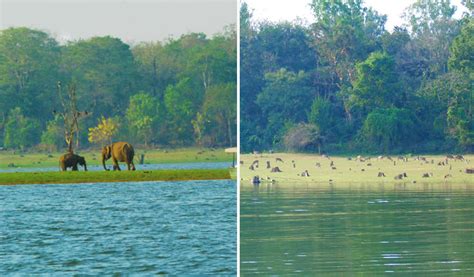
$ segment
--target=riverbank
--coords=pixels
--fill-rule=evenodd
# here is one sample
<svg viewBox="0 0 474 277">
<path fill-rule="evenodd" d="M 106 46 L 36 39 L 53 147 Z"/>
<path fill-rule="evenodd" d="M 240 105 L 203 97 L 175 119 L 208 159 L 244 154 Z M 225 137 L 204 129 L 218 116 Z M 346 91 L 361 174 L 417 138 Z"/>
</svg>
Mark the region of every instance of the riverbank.
<svg viewBox="0 0 474 277">
<path fill-rule="evenodd" d="M 91 171 L 45 172 L 30 172 L 0 173 L 0 185 L 35 184 L 56 184 L 79 183 L 117 182 L 130 181 L 138 182 L 143 181 L 173 181 L 196 180 L 214 180 L 231 179 L 229 169 L 195 169 L 191 170 L 170 170 L 136 171 Z"/>
<path fill-rule="evenodd" d="M 232 162 L 232 155 L 224 152 L 224 149 L 192 148 L 180 148 L 178 149 L 159 149 L 149 150 L 135 149 L 135 163 L 138 164 L 138 160 L 141 154 L 145 154 L 144 159 L 145 164 L 183 163 L 200 162 Z M 45 153 L 14 153 L 10 151 L 0 151 L 0 169 L 11 168 L 54 167 L 58 166 L 60 156 L 66 152 Z M 101 149 L 77 151 L 77 154 L 85 157 L 88 166 L 96 165 L 101 166 Z M 111 167 L 111 160 L 106 163 Z"/>
<path fill-rule="evenodd" d="M 340 184 L 346 186 L 350 184 L 374 184 L 381 183 L 396 184 L 400 183 L 409 184 L 445 183 L 456 184 L 474 184 L 474 175 L 465 173 L 465 168 L 474 168 L 474 155 L 466 155 L 464 161 L 449 159 L 446 165 L 446 155 L 429 155 L 421 157 L 415 156 L 404 156 L 404 161 L 395 156 L 367 157 L 356 158 L 358 157 L 327 157 L 318 155 L 306 154 L 280 153 L 256 155 L 250 154 L 241 155 L 241 182 L 245 185 L 252 185 L 252 179 L 256 176 L 260 177 L 261 184 L 270 184 L 274 183 L 283 184 Z M 271 168 L 279 167 L 282 172 L 271 172 Z M 253 170 L 249 169 L 254 161 L 258 161 L 258 168 L 254 163 Z M 384 177 L 378 177 L 379 173 L 383 173 Z M 394 179 L 401 174 L 402 179 Z M 271 164 L 267 169 L 267 162 Z M 278 157 L 283 161 L 277 161 Z"/>
</svg>

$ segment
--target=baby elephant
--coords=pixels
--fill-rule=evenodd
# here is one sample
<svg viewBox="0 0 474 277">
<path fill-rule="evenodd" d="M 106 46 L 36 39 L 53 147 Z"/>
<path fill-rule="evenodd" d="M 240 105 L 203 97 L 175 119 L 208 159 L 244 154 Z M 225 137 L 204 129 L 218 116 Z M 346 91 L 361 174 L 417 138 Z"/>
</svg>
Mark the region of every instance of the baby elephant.
<svg viewBox="0 0 474 277">
<path fill-rule="evenodd" d="M 78 171 L 78 164 L 84 167 L 84 170 L 87 171 L 86 161 L 85 161 L 84 157 L 72 153 L 68 153 L 61 156 L 60 155 L 59 163 L 60 169 L 63 171 L 67 171 L 67 168 L 72 168 L 73 171 Z"/>
</svg>

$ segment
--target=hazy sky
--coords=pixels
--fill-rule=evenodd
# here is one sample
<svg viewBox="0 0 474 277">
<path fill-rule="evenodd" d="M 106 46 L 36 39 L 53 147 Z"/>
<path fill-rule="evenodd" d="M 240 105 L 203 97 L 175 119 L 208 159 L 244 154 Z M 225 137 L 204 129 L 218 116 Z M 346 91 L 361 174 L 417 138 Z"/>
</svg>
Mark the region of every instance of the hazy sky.
<svg viewBox="0 0 474 277">
<path fill-rule="evenodd" d="M 314 18 L 309 7 L 310 0 L 244 0 L 253 12 L 254 19 L 259 20 L 265 20 L 276 21 L 287 20 L 291 21 L 299 17 L 309 23 L 314 22 Z M 403 22 L 401 16 L 405 8 L 416 1 L 414 0 L 365 0 L 366 5 L 372 7 L 380 13 L 388 16 L 386 26 L 387 30 L 392 30 L 394 26 L 400 26 Z M 452 3 L 459 7 L 456 14 L 459 18 L 462 13 L 464 7 L 460 4 L 460 0 L 451 0 Z"/>
<path fill-rule="evenodd" d="M 126 42 L 132 43 L 141 41 L 162 40 L 171 36 L 176 37 L 189 32 L 201 32 L 211 35 L 222 31 L 224 26 L 236 23 L 237 11 L 237 0 L 94 0 L 0 0 L 0 29 L 16 26 L 25 26 L 47 31 L 61 41 L 96 36 L 109 35 L 120 38 Z"/>
</svg>

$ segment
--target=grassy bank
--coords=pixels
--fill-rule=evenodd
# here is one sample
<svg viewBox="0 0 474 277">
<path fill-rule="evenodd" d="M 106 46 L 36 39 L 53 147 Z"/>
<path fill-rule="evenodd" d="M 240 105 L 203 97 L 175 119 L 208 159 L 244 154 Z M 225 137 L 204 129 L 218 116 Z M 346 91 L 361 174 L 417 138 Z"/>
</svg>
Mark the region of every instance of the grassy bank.
<svg viewBox="0 0 474 277">
<path fill-rule="evenodd" d="M 425 184 L 429 183 L 474 184 L 474 174 L 465 174 L 465 168 L 474 168 L 474 155 L 465 155 L 465 161 L 448 160 L 448 165 L 438 165 L 439 162 L 445 162 L 445 155 L 436 155 L 424 156 L 426 161 L 416 159 L 416 157 L 407 157 L 408 161 L 402 161 L 393 156 L 391 161 L 387 158 L 379 159 L 375 157 L 364 157 L 364 161 L 356 160 L 354 156 L 350 161 L 347 157 L 332 157 L 328 158 L 317 155 L 300 154 L 276 153 L 257 155 L 241 155 L 241 180 L 243 185 L 251 185 L 251 180 L 255 175 L 262 179 L 263 184 L 272 182 L 280 184 L 334 184 L 361 184 L 394 183 Z M 272 168 L 278 166 L 282 172 L 272 173 L 271 169 L 267 169 L 267 160 Z M 259 160 L 259 166 L 253 170 L 248 169 L 255 160 Z M 407 177 L 400 180 L 393 179 L 396 175 L 406 173 Z M 300 176 L 307 170 L 310 177 Z M 378 172 L 383 172 L 386 177 L 378 177 Z M 284 162 L 276 162 L 276 157 L 281 158 Z M 426 173 L 429 177 L 421 177 Z"/>
<path fill-rule="evenodd" d="M 207 162 L 232 162 L 232 155 L 224 152 L 224 149 L 210 149 L 188 148 L 182 148 L 180 149 L 160 149 L 152 150 L 136 149 L 135 162 L 138 163 L 138 157 L 142 154 L 146 155 L 144 160 L 146 164 L 171 163 Z M 7 168 L 10 163 L 16 167 L 58 167 L 58 161 L 63 152 L 49 153 L 14 153 L 11 151 L 0 151 L 0 168 Z M 96 150 L 77 151 L 77 154 L 85 157 L 86 161 L 89 166 L 96 165 L 101 165 L 101 149 L 94 149 Z M 111 167 L 111 161 L 109 160 L 107 164 Z"/>
<path fill-rule="evenodd" d="M 0 185 L 29 184 L 53 184 L 76 183 L 118 182 L 125 181 L 171 181 L 194 180 L 210 180 L 231 179 L 230 174 L 228 169 L 199 169 L 195 170 L 164 170 L 142 171 L 90 171 L 86 172 L 82 171 L 54 172 L 38 172 L 16 173 L 0 173 Z"/>
</svg>

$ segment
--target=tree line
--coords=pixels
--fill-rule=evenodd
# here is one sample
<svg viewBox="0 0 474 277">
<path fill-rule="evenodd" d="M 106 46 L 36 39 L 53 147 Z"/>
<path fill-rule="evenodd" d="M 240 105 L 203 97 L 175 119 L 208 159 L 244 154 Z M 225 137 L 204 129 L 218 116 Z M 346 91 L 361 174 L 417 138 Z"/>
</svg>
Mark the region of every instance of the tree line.
<svg viewBox="0 0 474 277">
<path fill-rule="evenodd" d="M 470 1 L 462 1 L 468 11 L 459 19 L 454 18 L 456 7 L 450 4 L 449 0 L 430 1 L 418 0 L 406 9 L 404 17 L 406 23 L 390 32 L 385 29 L 386 17 L 366 6 L 362 0 L 312 0 L 311 8 L 316 20 L 310 24 L 298 22 L 255 22 L 249 7 L 243 2 L 240 12 L 241 75 L 241 147 L 243 152 L 262 150 L 319 151 L 337 153 L 363 152 L 372 153 L 402 153 L 456 151 L 473 151 L 474 141 L 473 121 L 474 47 L 474 30 L 473 7 Z"/>
<path fill-rule="evenodd" d="M 75 127 L 78 135 L 74 139 L 75 148 L 84 148 L 111 140 L 124 140 L 144 146 L 205 146 L 210 147 L 236 145 L 236 30 L 230 25 L 221 33 L 209 38 L 203 33 L 192 33 L 162 42 L 144 42 L 131 46 L 117 38 L 106 36 L 68 42 L 61 44 L 44 31 L 22 27 L 0 30 L 0 146 L 11 149 L 25 149 L 33 148 L 50 151 L 66 148 L 65 133 L 68 129 L 63 115 L 69 112 L 62 102 L 66 91 L 73 91 L 79 116 Z"/>
</svg>

